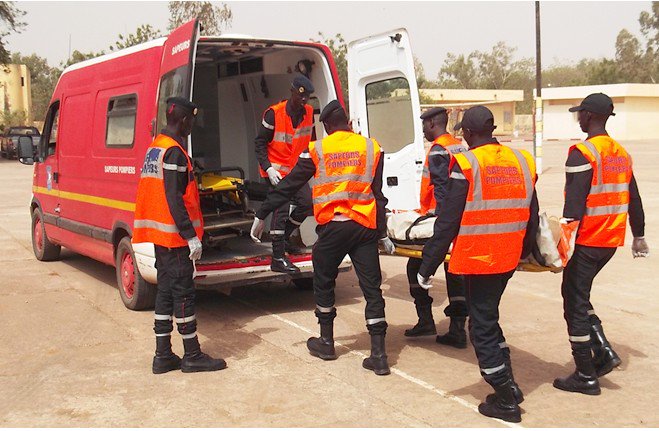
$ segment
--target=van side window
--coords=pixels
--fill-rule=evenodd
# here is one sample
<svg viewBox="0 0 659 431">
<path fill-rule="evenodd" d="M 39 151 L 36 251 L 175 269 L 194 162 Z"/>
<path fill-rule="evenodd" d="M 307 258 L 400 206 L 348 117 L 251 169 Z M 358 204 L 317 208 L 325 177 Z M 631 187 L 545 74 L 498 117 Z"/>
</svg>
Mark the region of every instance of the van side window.
<svg viewBox="0 0 659 431">
<path fill-rule="evenodd" d="M 157 135 L 166 126 L 166 99 L 176 96 L 188 98 L 189 94 L 185 94 L 190 79 L 188 76 L 188 66 L 184 65 L 165 74 L 161 79 L 159 90 L 158 103 L 158 111 L 156 129 L 153 134 Z"/>
<path fill-rule="evenodd" d="M 46 146 L 45 151 L 45 156 L 47 157 L 55 154 L 58 133 L 59 119 L 59 110 L 60 102 L 56 101 L 51 106 L 47 114 L 41 139 L 41 145 Z"/>
<path fill-rule="evenodd" d="M 395 153 L 414 141 L 414 121 L 409 83 L 405 78 L 393 78 L 369 84 L 365 87 L 366 93 L 367 114 L 369 135 L 377 139 L 386 153 Z"/>
<path fill-rule="evenodd" d="M 117 148 L 129 148 L 133 146 L 135 134 L 135 127 L 137 108 L 137 94 L 130 94 L 111 98 L 108 102 L 107 115 L 106 142 L 106 147 Z"/>
</svg>

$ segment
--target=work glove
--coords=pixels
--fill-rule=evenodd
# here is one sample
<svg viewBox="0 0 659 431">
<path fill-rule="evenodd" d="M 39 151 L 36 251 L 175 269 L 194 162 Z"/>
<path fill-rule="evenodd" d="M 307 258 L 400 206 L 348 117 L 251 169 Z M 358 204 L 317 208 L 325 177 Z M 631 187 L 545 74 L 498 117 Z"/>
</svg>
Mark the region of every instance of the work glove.
<svg viewBox="0 0 659 431">
<path fill-rule="evenodd" d="M 423 289 L 428 290 L 432 287 L 430 277 L 423 277 L 421 274 L 417 273 L 417 279 L 418 283 Z"/>
<path fill-rule="evenodd" d="M 260 238 L 264 230 L 265 226 L 265 221 L 255 217 L 251 228 L 250 235 L 254 242 L 261 243 Z"/>
<path fill-rule="evenodd" d="M 279 183 L 282 178 L 281 174 L 274 168 L 271 166 L 266 170 L 269 180 L 273 186 L 275 186 Z"/>
<path fill-rule="evenodd" d="M 193 261 L 195 261 L 201 258 L 202 252 L 202 243 L 196 236 L 192 238 L 188 240 L 187 240 L 190 251 L 189 258 Z"/>
<path fill-rule="evenodd" d="M 649 257 L 649 247 L 647 243 L 643 237 L 634 237 L 632 244 L 632 254 L 634 258 L 641 257 Z"/>
<path fill-rule="evenodd" d="M 387 254 L 391 254 L 390 255 L 394 254 L 395 250 L 395 246 L 391 239 L 387 237 L 384 237 L 379 240 Z"/>
</svg>

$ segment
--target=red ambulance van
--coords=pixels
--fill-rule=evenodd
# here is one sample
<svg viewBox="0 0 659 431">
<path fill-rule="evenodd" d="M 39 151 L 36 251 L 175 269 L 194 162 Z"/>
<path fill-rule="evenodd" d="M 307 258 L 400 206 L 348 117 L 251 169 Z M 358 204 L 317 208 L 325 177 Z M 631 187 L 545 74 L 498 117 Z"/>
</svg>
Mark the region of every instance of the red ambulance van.
<svg viewBox="0 0 659 431">
<path fill-rule="evenodd" d="M 47 112 L 38 154 L 34 156 L 27 143 L 19 149 L 21 162 L 35 165 L 31 206 L 33 250 L 38 260 L 58 260 L 62 246 L 115 267 L 120 295 L 127 308 L 140 310 L 154 305 L 156 273 L 153 244 L 131 244 L 131 239 L 137 185 L 148 145 L 165 124 L 165 100 L 173 95 L 189 98 L 201 107 L 197 122 L 188 140 L 188 151 L 195 164 L 205 223 L 205 239 L 202 259 L 197 262 L 195 282 L 199 285 L 222 286 L 242 286 L 261 282 L 290 280 L 289 275 L 270 272 L 270 245 L 253 243 L 249 236 L 254 210 L 264 198 L 253 143 L 266 107 L 288 97 L 292 73 L 304 73 L 313 81 L 316 90 L 310 102 L 314 106 L 316 135 L 320 140 L 326 133 L 317 118 L 322 107 L 334 98 L 343 101 L 336 67 L 329 48 L 319 43 L 267 40 L 241 36 L 200 37 L 198 21 L 191 21 L 172 32 L 169 36 L 70 66 L 61 75 Z M 393 208 L 417 208 L 423 157 L 423 142 L 418 118 L 419 104 L 409 40 L 404 29 L 350 43 L 350 109 L 354 129 L 367 136 L 375 136 L 385 148 L 385 192 Z M 302 270 L 293 281 L 300 285 L 310 285 L 312 275 L 311 248 L 304 248 L 290 259 Z M 299 230 L 302 243 L 308 247 L 315 241 L 313 216 L 308 218 Z M 351 262 L 347 258 L 340 269 L 348 271 Z"/>
</svg>

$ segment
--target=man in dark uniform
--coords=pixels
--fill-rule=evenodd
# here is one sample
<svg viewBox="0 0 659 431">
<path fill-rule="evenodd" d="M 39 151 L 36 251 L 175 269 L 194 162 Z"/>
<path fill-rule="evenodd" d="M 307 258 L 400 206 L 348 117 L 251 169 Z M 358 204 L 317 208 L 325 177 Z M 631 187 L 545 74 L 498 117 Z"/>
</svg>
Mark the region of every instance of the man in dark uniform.
<svg viewBox="0 0 659 431">
<path fill-rule="evenodd" d="M 422 264 L 418 276 L 418 282 L 423 287 L 430 288 L 430 278 L 444 260 L 450 245 L 454 241 L 449 270 L 465 277 L 467 307 L 469 315 L 469 335 L 476 352 L 482 376 L 495 389 L 478 408 L 481 414 L 512 422 L 521 422 L 521 413 L 518 404 L 523 401 L 523 396 L 513 377 L 509 350 L 499 323 L 499 304 L 507 283 L 512 276 L 521 256 L 526 256 L 531 252 L 538 226 L 538 204 L 535 189 L 535 167 L 532 156 L 526 152 L 514 150 L 501 144 L 491 135 L 495 127 L 492 112 L 484 106 L 475 106 L 466 111 L 461 122 L 455 126 L 462 129 L 471 151 L 456 154 L 451 167 L 446 196 L 435 223 L 434 235 L 424 247 Z"/>
<path fill-rule="evenodd" d="M 631 158 L 624 148 L 609 136 L 605 128 L 609 117 L 614 115 L 612 100 L 602 92 L 588 95 L 579 106 L 568 109 L 572 112 L 578 112 L 578 121 L 583 132 L 588 134 L 587 139 L 571 148 L 566 163 L 565 203 L 563 212 L 562 227 L 571 235 L 576 235 L 574 251 L 563 272 L 562 293 L 564 304 L 564 314 L 576 369 L 574 373 L 565 378 L 559 378 L 554 381 L 554 386 L 562 390 L 593 395 L 601 393 L 598 377 L 606 374 L 622 362 L 605 337 L 601 323 L 590 301 L 590 294 L 594 278 L 613 256 L 617 247 L 624 245 L 627 213 L 633 235 L 632 252 L 634 257 L 646 257 L 650 252 L 644 237 L 644 213 L 641 199 L 632 170 Z"/>
<path fill-rule="evenodd" d="M 390 255 L 394 250 L 393 243 L 386 236 L 385 207 L 388 201 L 381 192 L 383 162 L 382 151 L 374 139 L 365 138 L 352 132 L 344 110 L 338 101 L 332 101 L 324 109 L 320 117 L 328 136 L 322 140 L 310 143 L 308 150 L 300 154 L 299 160 L 289 175 L 283 179 L 271 193 L 256 214 L 251 234 L 254 240 L 258 241 L 263 231 L 266 216 L 285 202 L 312 179 L 314 214 L 319 224 L 317 228 L 318 239 L 313 247 L 315 314 L 319 320 L 321 337 L 310 337 L 306 344 L 311 354 L 324 360 L 336 359 L 333 335 L 333 322 L 336 315 L 334 288 L 339 266 L 346 255 L 350 256 L 366 301 L 365 315 L 367 328 L 371 337 L 371 356 L 363 360 L 363 367 L 373 371 L 378 375 L 390 374 L 384 342 L 387 325 L 384 312 L 385 305 L 381 290 L 381 273 L 378 252 L 378 239 Z"/>
<path fill-rule="evenodd" d="M 421 213 L 438 214 L 446 195 L 446 190 L 449 179 L 449 164 L 454 154 L 468 150 L 467 146 L 447 132 L 448 115 L 446 109 L 442 107 L 436 107 L 425 112 L 421 115 L 424 137 L 432 144 L 428 153 L 421 184 Z M 450 318 L 449 332 L 436 337 L 436 342 L 458 348 L 467 348 L 467 339 L 465 329 L 465 323 L 467 315 L 463 276 L 452 274 L 448 271 L 448 263 L 444 263 L 444 268 L 449 304 L 444 310 L 445 315 Z M 405 330 L 404 335 L 408 337 L 413 337 L 436 334 L 436 328 L 432 313 L 432 299 L 427 290 L 418 285 L 417 276 L 422 260 L 415 258 L 409 258 L 407 265 L 407 275 L 410 288 L 410 293 L 414 300 L 419 320 L 417 324 L 412 328 Z"/>
<path fill-rule="evenodd" d="M 133 236 L 133 243 L 154 242 L 158 283 L 155 305 L 155 317 L 156 351 L 153 361 L 152 370 L 155 375 L 180 368 L 184 372 L 213 371 L 227 368 L 224 359 L 215 359 L 202 352 L 196 331 L 197 327 L 195 312 L 194 261 L 200 259 L 202 252 L 203 223 L 196 183 L 193 176 L 191 162 L 186 152 L 187 144 L 186 138 L 191 132 L 198 106 L 188 100 L 180 97 L 172 97 L 167 100 L 166 115 L 167 125 L 155 139 L 147 151 L 137 194 Z M 172 316 L 182 337 L 185 353 L 182 360 L 171 349 Z"/>
<path fill-rule="evenodd" d="M 274 188 L 291 170 L 297 161 L 299 154 L 307 148 L 311 139 L 315 139 L 313 124 L 313 109 L 307 103 L 314 88 L 310 80 L 304 76 L 300 75 L 293 78 L 290 98 L 271 106 L 265 111 L 260 129 L 255 140 L 256 155 L 261 169 L 261 174 Z M 300 271 L 286 256 L 285 251 L 293 251 L 293 247 L 288 242 L 291 234 L 312 212 L 310 186 L 304 185 L 291 199 L 272 212 L 270 231 L 273 251 L 271 269 L 276 272 L 291 273 Z M 289 216 L 290 204 L 295 206 Z"/>
</svg>

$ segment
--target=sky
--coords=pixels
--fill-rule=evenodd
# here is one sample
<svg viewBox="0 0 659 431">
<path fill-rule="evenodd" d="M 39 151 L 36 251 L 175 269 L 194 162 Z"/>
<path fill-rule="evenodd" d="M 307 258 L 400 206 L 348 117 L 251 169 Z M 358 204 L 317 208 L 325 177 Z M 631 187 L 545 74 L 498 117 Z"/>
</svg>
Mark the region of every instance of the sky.
<svg viewBox="0 0 659 431">
<path fill-rule="evenodd" d="M 318 39 L 319 31 L 329 38 L 340 32 L 347 41 L 403 27 L 408 30 L 414 54 L 421 60 L 427 78 L 435 79 L 448 53 L 467 54 L 475 50 L 488 51 L 499 41 L 505 41 L 509 46 L 517 48 L 516 59 L 528 57 L 535 58 L 535 9 L 533 1 L 419 1 L 374 1 L 356 2 L 346 1 L 324 2 L 307 0 L 303 2 L 249 1 L 225 1 L 233 13 L 233 20 L 227 32 L 273 39 L 302 40 Z M 34 53 L 47 59 L 50 66 L 59 66 L 74 49 L 84 52 L 106 50 L 118 39 L 118 35 L 132 33 L 143 23 L 166 32 L 169 14 L 166 1 L 139 2 L 124 1 L 110 2 L 59 2 L 19 1 L 15 4 L 27 13 L 23 19 L 28 25 L 22 33 L 7 36 L 8 50 L 26 55 Z M 639 16 L 642 10 L 651 11 L 651 1 L 541 1 L 541 36 L 543 68 L 554 64 L 575 62 L 583 58 L 614 57 L 615 41 L 619 31 L 624 28 L 640 37 Z"/>
</svg>

